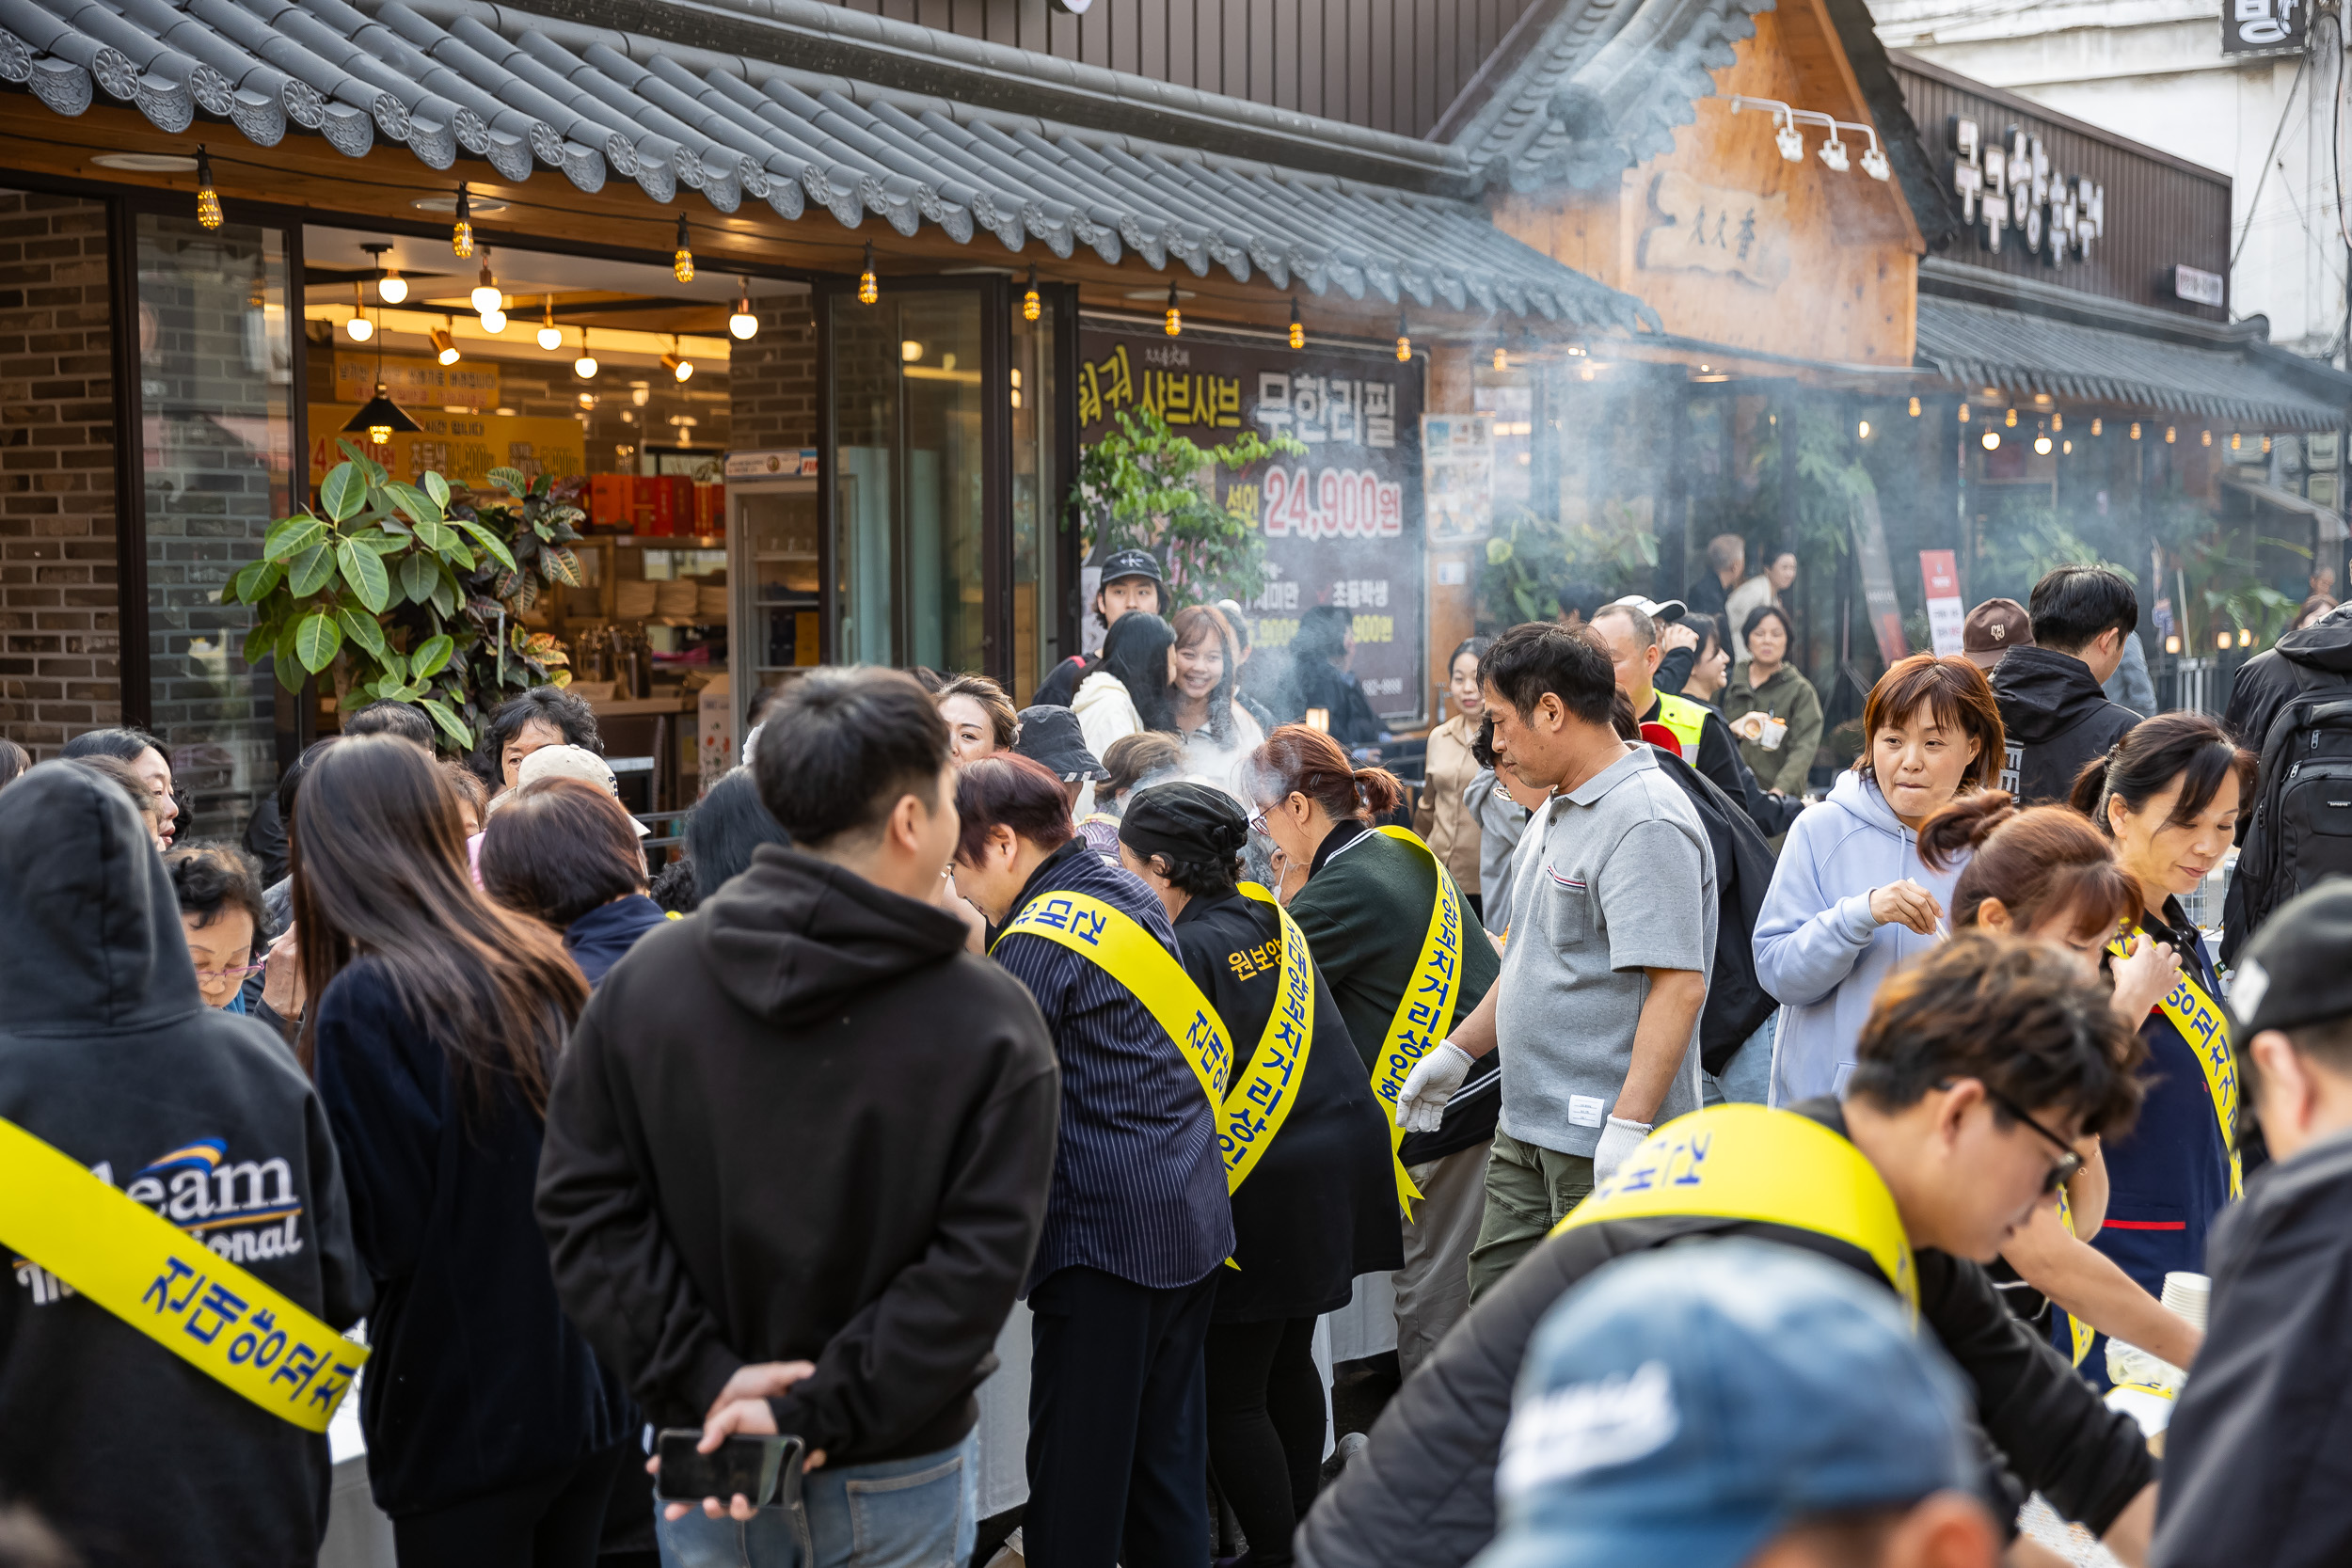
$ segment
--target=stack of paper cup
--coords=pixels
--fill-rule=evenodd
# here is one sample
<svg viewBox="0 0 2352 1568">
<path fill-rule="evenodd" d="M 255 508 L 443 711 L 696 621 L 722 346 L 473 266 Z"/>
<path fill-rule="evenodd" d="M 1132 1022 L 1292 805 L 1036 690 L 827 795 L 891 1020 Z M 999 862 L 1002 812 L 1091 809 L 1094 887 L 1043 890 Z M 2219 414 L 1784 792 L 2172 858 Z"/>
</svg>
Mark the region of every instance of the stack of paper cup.
<svg viewBox="0 0 2352 1568">
<path fill-rule="evenodd" d="M 2163 1305 L 2193 1324 L 2201 1333 L 2206 1329 L 2211 1286 L 2210 1276 L 2185 1272 L 2169 1272 L 2165 1276 L 2161 1298 Z"/>
</svg>

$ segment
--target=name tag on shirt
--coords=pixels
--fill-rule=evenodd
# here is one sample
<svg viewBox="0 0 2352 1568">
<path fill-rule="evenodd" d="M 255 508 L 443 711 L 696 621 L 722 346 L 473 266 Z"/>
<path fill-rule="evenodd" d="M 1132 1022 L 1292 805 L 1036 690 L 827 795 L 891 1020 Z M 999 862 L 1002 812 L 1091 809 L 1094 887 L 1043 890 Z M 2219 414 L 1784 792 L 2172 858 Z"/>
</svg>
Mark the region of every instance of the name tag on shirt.
<svg viewBox="0 0 2352 1568">
<path fill-rule="evenodd" d="M 1605 1123 L 1605 1102 L 1599 1098 L 1576 1095 L 1571 1095 L 1569 1101 L 1569 1120 L 1572 1125 L 1586 1127 L 1600 1127 Z"/>
</svg>

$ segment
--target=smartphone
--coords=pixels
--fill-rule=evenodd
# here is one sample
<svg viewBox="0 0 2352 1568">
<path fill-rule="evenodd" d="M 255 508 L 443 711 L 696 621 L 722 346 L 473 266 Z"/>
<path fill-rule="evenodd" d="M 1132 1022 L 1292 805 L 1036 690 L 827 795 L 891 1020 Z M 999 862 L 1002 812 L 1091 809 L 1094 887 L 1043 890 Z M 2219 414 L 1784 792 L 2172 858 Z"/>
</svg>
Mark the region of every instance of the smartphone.
<svg viewBox="0 0 2352 1568">
<path fill-rule="evenodd" d="M 663 1500 L 695 1502 L 713 1497 L 725 1503 L 739 1494 L 757 1507 L 779 1502 L 779 1491 L 797 1493 L 803 1442 L 799 1436 L 736 1436 L 725 1439 L 717 1449 L 706 1454 L 697 1449 L 704 1433 L 695 1429 L 664 1429 L 658 1433 L 657 1496 Z"/>
</svg>

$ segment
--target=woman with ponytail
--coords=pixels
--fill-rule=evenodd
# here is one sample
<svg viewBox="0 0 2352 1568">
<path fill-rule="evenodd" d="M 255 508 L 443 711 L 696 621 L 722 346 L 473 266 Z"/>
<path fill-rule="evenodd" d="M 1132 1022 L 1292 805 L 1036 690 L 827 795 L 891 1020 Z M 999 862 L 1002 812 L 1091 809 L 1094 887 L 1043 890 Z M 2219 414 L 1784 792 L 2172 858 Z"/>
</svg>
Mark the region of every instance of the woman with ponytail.
<svg viewBox="0 0 2352 1568">
<path fill-rule="evenodd" d="M 1938 871 L 1966 862 L 1952 891 L 1951 927 L 2028 937 L 2066 950 L 2090 974 L 2108 968 L 2118 1014 L 2136 1027 L 2178 983 L 2182 961 L 2169 944 L 2135 931 L 2123 958 L 2110 958 L 2106 944 L 2142 908 L 2138 883 L 2117 864 L 2109 842 L 2079 814 L 2060 805 L 2018 809 L 2009 794 L 1988 790 L 1956 802 L 1927 821 L 1918 834 L 1922 863 Z M 2011 1239 L 1992 1272 L 2013 1313 L 2045 1331 L 2053 1329 L 2052 1302 L 2088 1331 L 2110 1333 L 2184 1368 L 2196 1354 L 2201 1337 L 2191 1323 L 2169 1310 L 2090 1243 L 2101 1231 L 2110 1191 L 2104 1151 L 2094 1136 L 2080 1169 L 2066 1184 L 2066 1214 L 2042 1207 Z M 2073 1354 L 2071 1325 L 2059 1321 L 2054 1337 L 2061 1351 Z M 2135 1037 L 2135 1067 L 2146 1049 Z"/>
<path fill-rule="evenodd" d="M 2217 1212 L 2238 1194 L 2243 1171 L 2235 1146 L 2240 1076 L 2214 966 L 2179 897 L 2193 892 L 2231 847 L 2241 805 L 2251 800 L 2258 760 L 2213 719 L 2195 712 L 2174 712 L 2143 721 L 2078 775 L 2070 802 L 2110 840 L 2117 863 L 2138 886 L 2130 929 L 2178 952 L 2180 983 L 2143 1016 L 2138 1032 L 2147 1048 L 2145 1101 L 2134 1130 L 2106 1152 L 2111 1186 L 2106 1223 L 2093 1243 L 2150 1295 L 2159 1294 L 2166 1272 L 2203 1270 L 2208 1228 Z M 2096 1386 L 2106 1386 L 2105 1355 L 2091 1353 L 2082 1368 Z"/>
<path fill-rule="evenodd" d="M 1376 1083 L 1386 1043 L 1419 971 L 1444 871 L 1420 841 L 1374 830 L 1373 821 L 1394 811 L 1403 800 L 1402 784 L 1385 769 L 1357 768 L 1331 736 L 1295 723 L 1278 728 L 1239 770 L 1256 814 L 1249 823 L 1281 850 L 1285 868 L 1276 892 L 1289 906 L 1334 997 L 1368 1076 Z M 1399 1363 L 1408 1375 L 1468 1307 L 1468 1259 L 1484 1212 L 1486 1164 L 1499 1108 L 1497 1059 L 1489 1054 L 1453 1097 L 1438 1132 L 1406 1135 L 1397 1153 L 1423 1197 L 1404 1227 L 1404 1266 L 1393 1274 Z M 1500 960 L 1478 918 L 1456 886 L 1455 1020 L 1469 1017 L 1496 978 Z"/>
</svg>

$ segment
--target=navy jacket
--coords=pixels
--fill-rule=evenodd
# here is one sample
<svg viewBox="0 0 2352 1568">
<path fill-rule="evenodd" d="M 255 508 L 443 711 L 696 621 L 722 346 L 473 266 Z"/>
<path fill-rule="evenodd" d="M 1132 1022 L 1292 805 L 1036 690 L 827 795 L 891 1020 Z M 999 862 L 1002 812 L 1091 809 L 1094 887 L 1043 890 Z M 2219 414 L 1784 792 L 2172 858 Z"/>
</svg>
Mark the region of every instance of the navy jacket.
<svg viewBox="0 0 2352 1568">
<path fill-rule="evenodd" d="M 315 1069 L 351 1192 L 354 1239 L 378 1290 L 369 1326 L 373 1354 L 360 1387 L 373 1496 L 388 1515 L 413 1514 L 552 1475 L 628 1437 L 626 1396 L 562 1310 L 532 1206 L 543 1131 L 516 1092 L 503 1089 L 495 1106 L 467 1112 L 439 1042 L 396 998 L 377 960 L 362 957 L 342 971 L 317 1002 Z"/>
<path fill-rule="evenodd" d="M 1027 1280 L 1030 1290 L 1062 1267 L 1089 1266 L 1150 1289 L 1190 1286 L 1217 1267 L 1233 1250 L 1233 1232 L 1221 1157 L 1207 1100 L 1185 1057 L 1132 990 L 1091 959 L 1044 938 L 1016 932 L 996 942 L 993 957 L 1028 988 L 1048 1025 L 1061 1069 L 1060 1138 L 1043 1230 Z M 1076 892 L 1099 898 L 1136 919 L 1181 962 L 1168 921 L 1155 895 L 1133 874 L 1107 864 L 1075 837 L 1037 868 L 1006 917 L 1056 892 Z"/>
<path fill-rule="evenodd" d="M 670 918 L 647 895 L 633 895 L 595 908 L 571 923 L 562 936 L 566 949 L 592 988 L 597 985 L 613 965 L 634 946 L 640 938 Z"/>
</svg>

